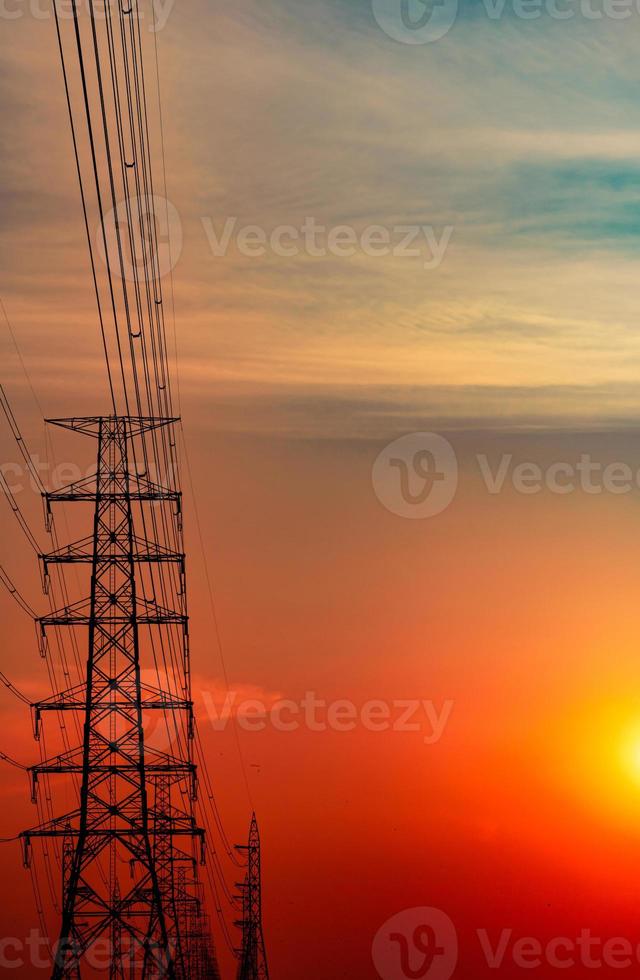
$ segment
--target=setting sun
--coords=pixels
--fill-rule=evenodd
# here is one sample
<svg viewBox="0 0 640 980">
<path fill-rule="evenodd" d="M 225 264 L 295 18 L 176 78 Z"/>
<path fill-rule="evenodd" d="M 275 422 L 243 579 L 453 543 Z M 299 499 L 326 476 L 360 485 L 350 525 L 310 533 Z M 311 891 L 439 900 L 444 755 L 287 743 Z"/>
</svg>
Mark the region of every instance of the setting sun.
<svg viewBox="0 0 640 980">
<path fill-rule="evenodd" d="M 103 945 L 117 980 L 392 980 L 414 976 L 459 980 L 558 979 L 558 964 L 585 934 L 640 943 L 640 315 L 640 0 L 0 0 L 3 138 L 0 142 L 0 623 L 0 975 L 23 962 L 25 980 L 47 977 L 27 943 L 44 941 L 56 980 L 99 980 L 90 959 Z M 594 975 L 578 959 L 570 980 Z"/>
<path fill-rule="evenodd" d="M 622 741 L 622 758 L 624 767 L 630 778 L 640 786 L 640 720 L 632 726 L 632 727 L 625 735 Z"/>
</svg>

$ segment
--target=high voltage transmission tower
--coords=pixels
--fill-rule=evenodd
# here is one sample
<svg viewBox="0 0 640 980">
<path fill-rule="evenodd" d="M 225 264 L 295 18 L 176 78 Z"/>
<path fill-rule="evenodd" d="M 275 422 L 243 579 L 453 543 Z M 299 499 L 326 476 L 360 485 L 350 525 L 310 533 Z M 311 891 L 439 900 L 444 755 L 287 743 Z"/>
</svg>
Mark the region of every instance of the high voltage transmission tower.
<svg viewBox="0 0 640 980">
<path fill-rule="evenodd" d="M 251 822 L 248 845 L 244 846 L 237 845 L 238 849 L 247 852 L 247 872 L 244 882 L 240 884 L 242 905 L 242 919 L 237 924 L 242 930 L 242 945 L 239 951 L 239 960 L 237 980 L 268 980 L 269 976 L 262 922 L 261 852 L 260 836 L 256 816 L 254 812 Z"/>
<path fill-rule="evenodd" d="M 85 980 L 105 974 L 104 945 L 106 941 L 109 980 L 219 980 L 220 975 L 200 868 L 205 862 L 205 834 L 213 815 L 228 858 L 245 869 L 224 834 L 193 712 L 179 465 L 163 296 L 159 222 L 169 240 L 169 201 L 155 195 L 150 145 L 150 117 L 138 0 L 105 0 L 101 14 L 73 0 L 63 16 L 53 0 L 55 26 L 110 396 L 110 414 L 56 420 L 53 424 L 96 440 L 96 475 L 47 493 L 32 463 L 3 391 L 0 406 L 44 500 L 52 551 L 40 555 L 51 613 L 37 620 L 53 696 L 31 705 L 42 758 L 30 771 L 39 824 L 22 834 L 25 863 L 31 867 L 42 930 L 45 926 L 32 856 L 39 840 L 55 907 L 60 892 L 60 930 L 51 980 Z M 205 875 L 224 940 L 238 958 L 240 980 L 268 979 L 261 915 L 260 840 L 254 815 L 246 853 L 247 865 L 238 905 L 233 899 L 215 850 Z M 53 518 L 55 505 L 83 503 L 93 507 L 92 533 L 61 547 Z M 242 911 L 242 948 L 234 950 L 219 896 Z M 86 598 L 71 602 L 64 572 L 67 565 L 87 572 Z M 0 486 L 34 551 L 41 550 L 1 473 Z M 0 582 L 29 616 L 35 614 L 1 567 Z M 206 792 L 198 805 L 197 750 Z M 78 679 L 73 682 L 65 641 L 69 636 Z M 68 798 L 58 807 L 50 788 L 54 782 Z M 53 721 L 61 742 L 47 754 Z M 0 680 L 25 703 L 30 702 L 0 672 Z M 55 861 L 61 870 L 62 888 L 54 886 Z M 162 115 L 159 78 L 157 92 L 161 140 Z M 96 262 L 95 242 L 103 264 Z M 84 630 L 86 647 L 77 639 Z"/>
<path fill-rule="evenodd" d="M 31 768 L 34 800 L 41 778 L 68 773 L 80 778 L 80 806 L 23 834 L 27 864 L 33 838 L 58 838 L 64 843 L 62 921 L 53 980 L 91 975 L 92 952 L 98 940 L 109 940 L 111 979 L 134 978 L 216 976 L 215 954 L 203 924 L 203 906 L 196 885 L 194 841 L 204 862 L 204 833 L 194 818 L 193 805 L 197 797 L 196 766 L 192 760 L 193 714 L 190 686 L 188 628 L 182 588 L 170 609 L 148 593 L 148 566 L 170 563 L 180 569 L 179 581 L 184 583 L 184 556 L 138 534 L 146 507 L 171 507 L 179 520 L 181 494 L 135 474 L 135 443 L 147 433 L 170 423 L 170 419 L 114 417 L 57 420 L 55 424 L 97 439 L 97 475 L 46 494 L 47 514 L 55 502 L 91 502 L 94 506 L 92 535 L 43 557 L 46 582 L 52 564 L 86 565 L 90 570 L 90 596 L 39 619 L 44 650 L 50 628 L 88 629 L 87 682 L 34 705 L 36 738 L 41 738 L 44 714 L 78 712 L 83 715 L 83 742 Z M 146 662 L 150 667 L 158 647 L 158 633 L 174 624 L 182 635 L 180 691 L 164 690 L 144 684 L 141 677 Z M 146 718 L 156 711 L 166 717 L 169 746 L 166 751 L 150 746 L 145 738 Z M 197 950 L 184 948 L 188 928 L 201 931 Z M 198 974 L 198 959 L 211 965 Z"/>
</svg>

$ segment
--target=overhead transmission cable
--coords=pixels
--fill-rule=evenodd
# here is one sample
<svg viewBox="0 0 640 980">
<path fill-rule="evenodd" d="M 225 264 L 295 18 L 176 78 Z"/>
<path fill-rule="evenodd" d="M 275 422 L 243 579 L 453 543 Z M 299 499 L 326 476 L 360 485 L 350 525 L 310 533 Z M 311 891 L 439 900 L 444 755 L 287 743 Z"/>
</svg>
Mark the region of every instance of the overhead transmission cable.
<svg viewBox="0 0 640 980">
<path fill-rule="evenodd" d="M 128 11 L 119 6 L 125 88 L 121 88 L 118 79 L 118 63 L 114 48 L 110 8 L 107 12 L 107 38 L 121 171 L 130 231 L 128 246 L 136 269 L 136 249 L 129 198 L 129 169 L 133 170 L 138 200 L 138 217 L 142 242 L 153 240 L 152 291 L 148 275 L 145 279 L 145 304 L 136 276 L 134 280 L 135 305 L 130 305 L 124 273 L 123 242 L 117 222 L 115 231 L 124 306 L 130 343 L 131 369 L 138 413 L 143 414 L 134 339 L 140 337 L 140 360 L 144 375 L 144 389 L 150 413 L 173 418 L 170 372 L 168 358 L 165 319 L 158 262 L 158 241 L 155 217 L 141 212 L 140 199 L 153 199 L 153 178 L 149 147 L 149 129 L 139 16 L 133 0 Z M 102 230 L 111 303 L 125 403 L 129 412 L 129 399 L 110 254 L 105 232 L 105 211 L 96 159 L 96 144 L 88 95 L 85 62 L 77 17 L 76 0 L 72 0 L 76 42 L 95 185 Z M 88 227 L 87 206 L 79 156 L 76 129 L 58 17 L 56 8 L 56 25 L 83 207 L 113 405 L 117 412 L 106 331 Z M 176 438 L 171 425 L 150 434 L 151 456 L 147 451 L 146 436 L 141 439 L 145 472 L 149 473 L 150 463 L 175 481 L 179 476 Z M 92 0 L 89 9 L 103 132 L 107 157 L 111 202 L 116 209 L 114 156 L 112 152 L 106 109 L 106 91 L 103 80 Z M 170 562 L 168 572 L 164 565 L 149 574 L 152 601 L 158 594 L 166 607 L 169 589 L 178 595 L 186 613 L 185 582 L 177 577 L 176 566 Z M 164 637 L 160 636 L 160 648 L 165 674 L 177 689 L 179 684 L 178 644 L 187 643 L 187 636 L 180 637 L 178 625 L 168 630 L 168 661 Z M 173 535 L 174 550 L 184 551 L 181 527 L 174 518 L 169 527 L 162 509 L 159 528 L 153 509 L 151 513 L 152 535 L 147 534 L 144 511 L 141 507 L 145 536 L 154 544 L 161 544 L 160 530 L 167 541 Z M 120 101 L 122 91 L 126 91 L 127 109 L 132 141 L 132 157 L 127 161 Z M 166 200 L 166 165 L 164 155 L 164 134 L 161 130 L 165 195 Z M 231 850 L 216 812 L 216 818 L 226 850 Z M 247 776 L 238 741 L 244 780 L 250 798 Z M 172 303 L 175 347 L 175 308 L 172 282 Z M 138 318 L 137 329 L 133 330 L 133 312 Z M 145 305 L 147 312 L 149 334 L 145 329 Z M 211 584 L 209 579 L 209 590 L 215 619 Z M 160 90 L 158 78 L 159 111 L 161 115 Z M 206 558 L 198 519 L 203 554 Z M 131 42 L 126 41 L 127 25 Z"/>
<path fill-rule="evenodd" d="M 0 581 L 9 593 L 19 605 L 22 610 L 34 620 L 37 618 L 37 614 L 19 591 L 10 578 L 3 566 L 0 563 Z"/>
<path fill-rule="evenodd" d="M 98 311 L 102 341 L 106 365 L 109 389 L 114 414 L 117 414 L 116 400 L 111 367 L 109 360 L 109 354 L 99 289 L 91 234 L 77 139 L 68 78 L 58 12 L 58 0 L 53 0 L 53 5 L 57 39 L 64 84 L 67 107 L 71 131 L 76 169 L 79 183 L 83 214 L 94 287 Z M 77 17 L 76 0 L 72 0 L 74 18 L 77 31 Z M 83 90 L 86 102 L 86 83 Z"/>
</svg>

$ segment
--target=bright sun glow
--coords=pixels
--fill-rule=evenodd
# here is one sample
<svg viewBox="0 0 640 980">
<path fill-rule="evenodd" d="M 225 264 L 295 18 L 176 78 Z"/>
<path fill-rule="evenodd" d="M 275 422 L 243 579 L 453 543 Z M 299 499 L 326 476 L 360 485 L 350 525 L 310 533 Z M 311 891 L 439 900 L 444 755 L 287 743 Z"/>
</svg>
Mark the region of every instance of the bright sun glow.
<svg viewBox="0 0 640 980">
<path fill-rule="evenodd" d="M 640 784 L 640 723 L 636 723 L 625 735 L 622 745 L 622 761 L 627 774 L 636 782 Z"/>
<path fill-rule="evenodd" d="M 640 781 L 640 742 L 637 742 L 631 746 L 627 753 L 630 772 L 636 780 Z"/>
<path fill-rule="evenodd" d="M 553 740 L 556 746 L 563 746 L 559 753 L 561 762 L 558 772 L 564 791 L 577 803 L 586 808 L 586 813 L 620 823 L 640 834 L 640 716 L 637 703 L 631 705 L 617 702 L 598 706 L 590 705 L 578 715 L 566 720 L 563 728 L 555 731 Z"/>
</svg>

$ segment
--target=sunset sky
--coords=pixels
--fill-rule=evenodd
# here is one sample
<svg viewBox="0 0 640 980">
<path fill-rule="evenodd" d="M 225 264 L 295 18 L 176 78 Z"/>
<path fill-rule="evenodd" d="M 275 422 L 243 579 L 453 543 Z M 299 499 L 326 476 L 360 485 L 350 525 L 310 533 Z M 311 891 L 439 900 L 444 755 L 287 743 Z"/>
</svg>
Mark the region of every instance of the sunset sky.
<svg viewBox="0 0 640 980">
<path fill-rule="evenodd" d="M 238 732 L 249 788 L 245 785 L 232 723 L 217 732 L 206 707 L 224 700 L 224 681 L 191 491 L 185 479 L 194 694 L 219 808 L 231 841 L 243 841 L 255 806 L 263 836 L 265 924 L 272 980 L 375 980 L 371 944 L 385 921 L 409 908 L 432 907 L 447 913 L 458 932 L 460 980 L 522 976 L 508 951 L 498 970 L 487 965 L 477 931 L 486 930 L 495 948 L 503 930 L 541 942 L 582 934 L 640 944 L 640 631 L 638 623 L 640 488 L 558 491 L 520 492 L 511 475 L 519 463 L 576 465 L 581 458 L 640 469 L 639 424 L 640 17 L 575 17 L 520 19 L 508 1 L 500 18 L 465 0 L 449 33 L 430 44 L 404 44 L 384 34 L 368 0 L 193 0 L 163 8 L 158 43 L 172 242 L 181 242 L 173 269 L 182 418 L 230 688 L 243 699 L 302 701 L 310 691 L 325 702 L 383 700 L 397 718 L 399 701 L 423 700 L 449 715 L 437 742 L 422 710 L 419 730 L 291 731 Z M 107 411 L 107 389 L 53 21 L 25 0 L 14 18 L 0 14 L 2 86 L 0 292 L 18 347 L 0 315 L 2 380 L 31 451 L 46 459 L 42 419 Z M 373 461 L 392 440 L 415 431 L 445 435 L 458 458 L 458 493 L 442 514 L 416 521 L 385 510 L 372 483 Z M 225 255 L 214 255 L 210 243 L 232 218 L 269 236 L 278 226 L 348 226 L 360 242 L 366 229 L 424 226 L 447 245 L 440 263 L 430 269 L 426 237 L 419 255 L 326 254 L 243 254 L 233 233 Z M 35 699 L 47 686 L 30 621 L 2 590 L 2 672 Z M 17 843 L 0 844 L 0 936 L 25 937 L 37 919 Z M 0 562 L 36 610 L 44 610 L 36 564 L 3 499 Z M 24 772 L 0 768 L 0 837 L 36 824 Z M 35 759 L 29 711 L 0 688 L 0 750 L 28 764 Z M 55 460 L 89 466 L 91 445 L 55 435 Z M 44 548 L 40 501 L 26 485 L 17 496 Z M 510 469 L 499 492 L 489 492 L 480 458 L 494 474 L 508 456 Z M 0 428 L 0 460 L 17 461 L 15 445 L 6 426 Z M 145 2 L 149 76 L 155 91 L 154 43 Z M 558 969 L 544 962 L 532 976 L 555 977 Z M 160 165 L 156 103 L 151 128 Z M 594 975 L 580 964 L 569 975 Z"/>
</svg>

